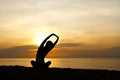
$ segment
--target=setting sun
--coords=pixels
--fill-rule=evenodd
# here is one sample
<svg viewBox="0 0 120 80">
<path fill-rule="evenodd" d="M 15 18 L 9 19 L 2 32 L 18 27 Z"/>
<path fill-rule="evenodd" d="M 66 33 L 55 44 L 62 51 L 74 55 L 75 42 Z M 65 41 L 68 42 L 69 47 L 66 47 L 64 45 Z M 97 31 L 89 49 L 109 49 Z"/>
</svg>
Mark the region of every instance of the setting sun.
<svg viewBox="0 0 120 80">
<path fill-rule="evenodd" d="M 48 35 L 47 31 L 46 33 L 44 28 L 43 31 L 45 32 L 36 32 L 34 36 L 33 44 L 38 45 L 39 46 L 44 40 L 47 36 Z"/>
<path fill-rule="evenodd" d="M 44 41 L 47 36 L 43 37 L 42 36 L 38 38 L 35 38 L 34 42 L 33 40 L 33 44 L 38 45 L 38 46 Z M 51 40 L 49 41 L 55 42 L 57 40 L 56 36 L 53 36 L 51 37 L 46 41 Z"/>
<path fill-rule="evenodd" d="M 34 42 L 34 44 L 39 45 L 41 44 L 44 39 L 45 38 L 40 37 L 42 38 L 36 38 Z"/>
</svg>

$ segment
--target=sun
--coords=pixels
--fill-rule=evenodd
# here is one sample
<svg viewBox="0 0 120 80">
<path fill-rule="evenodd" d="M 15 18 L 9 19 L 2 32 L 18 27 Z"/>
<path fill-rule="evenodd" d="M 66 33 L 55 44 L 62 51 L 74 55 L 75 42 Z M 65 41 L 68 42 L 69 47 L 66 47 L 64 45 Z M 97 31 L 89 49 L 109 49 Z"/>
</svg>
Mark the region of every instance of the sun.
<svg viewBox="0 0 120 80">
<path fill-rule="evenodd" d="M 34 41 L 35 46 L 36 45 L 40 45 L 44 39 L 45 38 L 40 37 L 42 38 L 36 38 Z"/>
<path fill-rule="evenodd" d="M 34 43 L 34 44 L 39 46 L 44 40 L 46 38 L 42 37 L 39 37 L 41 38 L 36 38 L 33 43 Z M 55 42 L 57 39 L 55 36 L 48 39 L 49 40 L 53 42 Z"/>
<path fill-rule="evenodd" d="M 33 44 L 34 44 L 39 46 L 44 40 L 48 34 L 48 32 L 47 34 L 44 30 L 44 32 L 36 32 L 34 36 Z"/>
<path fill-rule="evenodd" d="M 46 34 L 42 34 L 41 36 L 39 33 L 40 37 L 35 37 L 33 41 L 33 44 L 38 45 L 38 46 L 45 40 L 46 36 Z M 49 40 L 53 42 L 53 43 L 58 39 L 54 36 L 50 37 L 47 41 Z"/>
</svg>

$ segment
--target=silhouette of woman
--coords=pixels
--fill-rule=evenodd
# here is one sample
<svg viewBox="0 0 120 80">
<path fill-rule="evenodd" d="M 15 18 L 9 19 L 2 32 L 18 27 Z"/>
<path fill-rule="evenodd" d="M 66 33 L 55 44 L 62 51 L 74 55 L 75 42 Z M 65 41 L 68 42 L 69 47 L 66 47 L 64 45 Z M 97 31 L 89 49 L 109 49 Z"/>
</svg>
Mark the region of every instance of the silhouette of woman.
<svg viewBox="0 0 120 80">
<path fill-rule="evenodd" d="M 49 51 L 52 50 L 56 44 L 58 42 L 59 38 L 56 34 L 53 33 L 53 34 L 50 34 L 48 37 L 46 37 L 46 39 L 43 41 L 39 48 L 38 48 L 37 55 L 36 55 L 36 61 L 33 61 L 32 59 L 31 63 L 33 67 L 49 67 L 50 64 L 51 64 L 51 61 L 49 61 L 45 63 L 44 59 L 46 55 L 48 54 Z M 57 38 L 56 41 L 53 44 L 52 41 L 48 40 L 51 36 L 55 36 Z M 47 40 L 48 40 L 48 41 Z"/>
</svg>

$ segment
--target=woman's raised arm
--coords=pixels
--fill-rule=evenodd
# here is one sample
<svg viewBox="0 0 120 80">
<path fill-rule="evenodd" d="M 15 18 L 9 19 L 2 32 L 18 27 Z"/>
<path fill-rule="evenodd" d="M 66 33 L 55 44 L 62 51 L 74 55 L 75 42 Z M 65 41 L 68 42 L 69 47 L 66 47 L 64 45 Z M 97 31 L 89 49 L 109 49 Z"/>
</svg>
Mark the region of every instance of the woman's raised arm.
<svg viewBox="0 0 120 80">
<path fill-rule="evenodd" d="M 59 38 L 56 34 L 52 34 L 57 37 L 57 39 L 54 43 L 53 48 L 55 46 L 59 39 Z"/>
<path fill-rule="evenodd" d="M 49 36 L 45 38 L 45 40 L 41 43 L 40 47 L 43 47 L 47 40 L 53 35 L 56 35 L 54 34 L 50 34 Z"/>
</svg>

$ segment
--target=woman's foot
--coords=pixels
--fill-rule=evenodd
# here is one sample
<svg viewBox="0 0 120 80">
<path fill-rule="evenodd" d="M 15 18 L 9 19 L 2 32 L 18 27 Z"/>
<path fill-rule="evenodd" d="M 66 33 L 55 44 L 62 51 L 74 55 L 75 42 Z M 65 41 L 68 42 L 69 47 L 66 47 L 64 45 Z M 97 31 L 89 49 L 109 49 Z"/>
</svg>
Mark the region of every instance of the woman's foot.
<svg viewBox="0 0 120 80">
<path fill-rule="evenodd" d="M 49 61 L 45 63 L 35 63 L 37 62 L 33 60 L 32 59 L 31 64 L 33 67 L 34 68 L 48 68 L 51 63 L 51 61 Z"/>
<path fill-rule="evenodd" d="M 48 68 L 51 63 L 51 61 L 49 61 L 45 63 L 45 67 L 47 67 Z"/>
<path fill-rule="evenodd" d="M 32 60 L 31 63 L 32 66 L 35 67 L 36 67 L 36 61 Z"/>
</svg>

